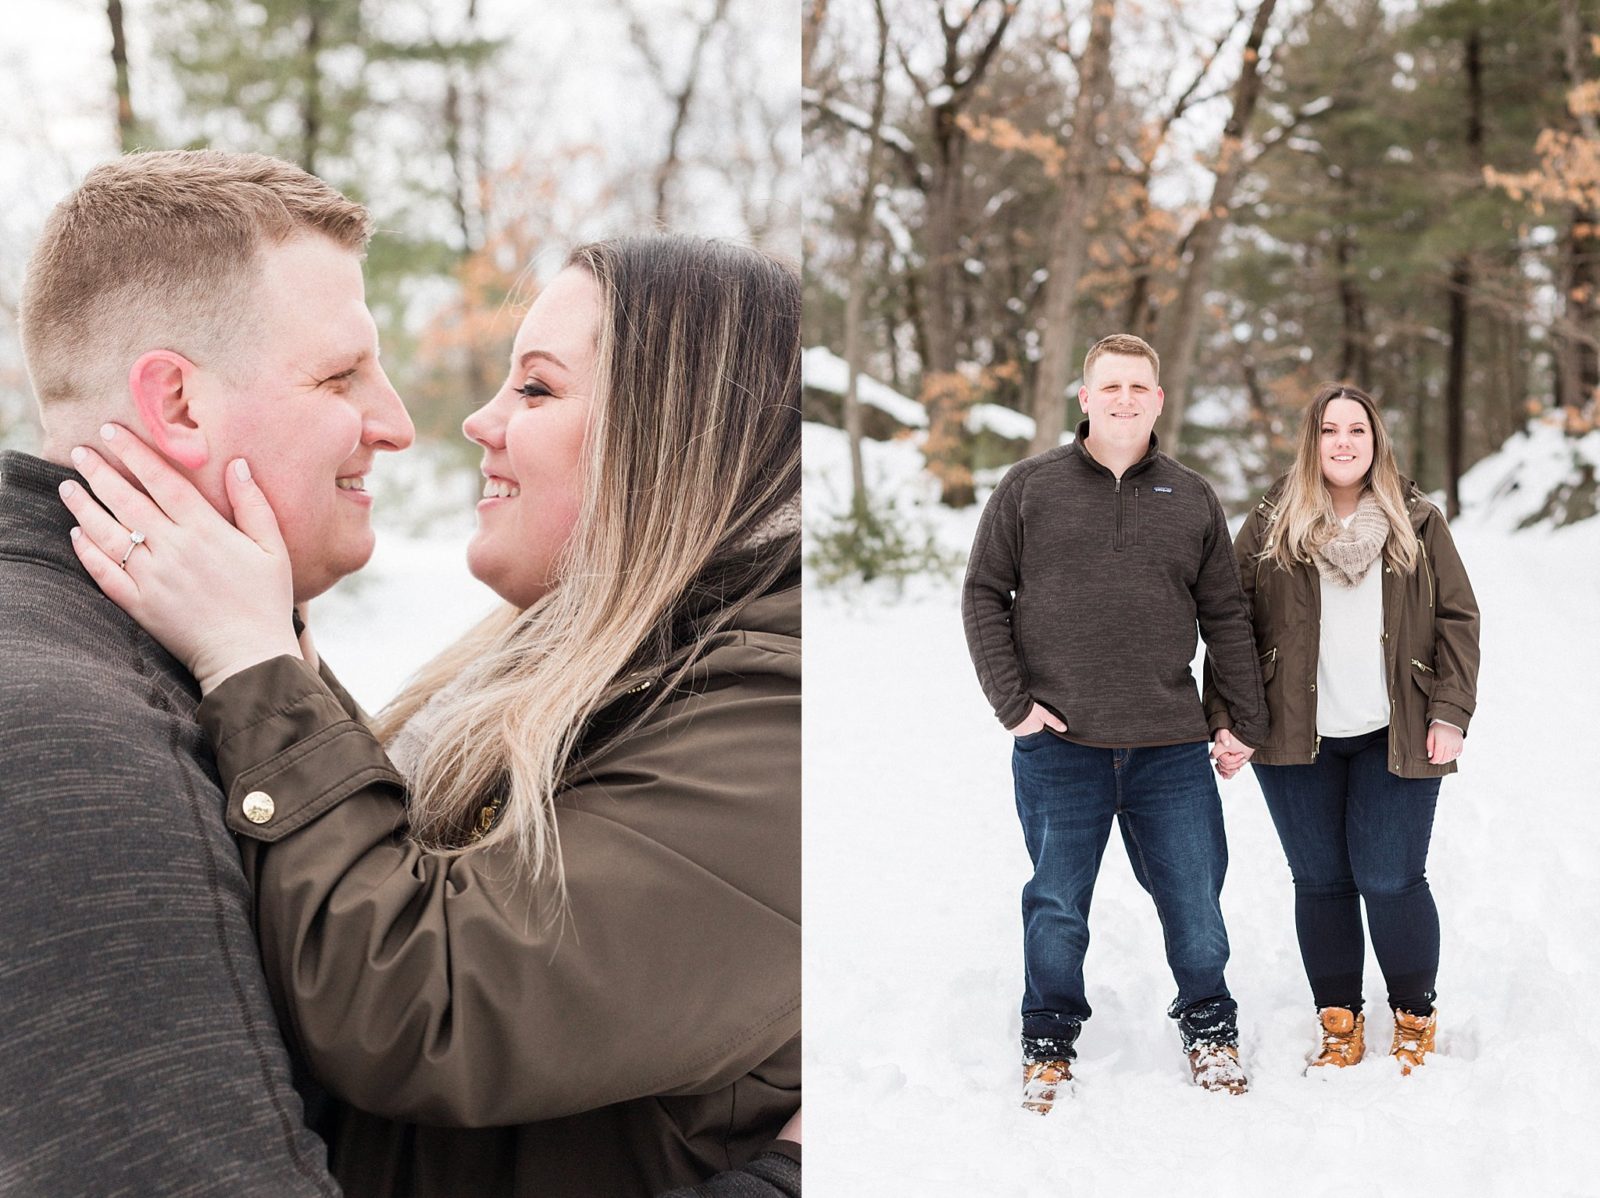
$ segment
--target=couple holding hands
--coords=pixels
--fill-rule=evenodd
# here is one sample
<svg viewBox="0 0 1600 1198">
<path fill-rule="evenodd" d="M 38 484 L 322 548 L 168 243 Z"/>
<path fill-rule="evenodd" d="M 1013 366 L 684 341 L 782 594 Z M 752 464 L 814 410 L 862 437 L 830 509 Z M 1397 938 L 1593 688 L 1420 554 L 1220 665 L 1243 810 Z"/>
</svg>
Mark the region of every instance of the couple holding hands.
<svg viewBox="0 0 1600 1198">
<path fill-rule="evenodd" d="M 1089 349 L 1079 398 L 1087 417 L 1073 442 L 1017 463 L 992 493 L 978 527 L 962 595 L 968 647 L 988 701 L 1012 735 L 1016 805 L 1034 870 L 1022 893 L 1025 975 L 1022 1020 L 1024 1107 L 1044 1114 L 1071 1082 L 1076 1040 L 1089 1011 L 1083 976 L 1090 898 L 1114 817 L 1137 880 L 1154 900 L 1178 994 L 1170 1006 L 1197 1086 L 1238 1095 L 1249 1086 L 1239 1055 L 1236 1005 L 1223 979 L 1229 948 L 1219 900 L 1228 858 L 1215 772 L 1229 779 L 1249 762 L 1262 789 L 1293 877 L 1296 931 L 1318 1019 L 1308 1069 L 1354 1066 L 1365 1054 L 1363 901 L 1394 1024 L 1387 1051 L 1403 1074 L 1422 1064 L 1435 1045 L 1439 920 L 1424 870 L 1441 777 L 1454 772 L 1475 703 L 1479 620 L 1472 589 L 1441 512 L 1400 472 L 1376 402 L 1354 385 L 1324 385 L 1305 409 L 1292 466 L 1253 507 L 1231 544 L 1222 507 L 1203 477 L 1160 452 L 1153 428 L 1162 406 L 1158 356 L 1141 338 L 1115 334 Z M 1191 677 L 1197 625 L 1207 647 L 1203 689 Z"/>
</svg>

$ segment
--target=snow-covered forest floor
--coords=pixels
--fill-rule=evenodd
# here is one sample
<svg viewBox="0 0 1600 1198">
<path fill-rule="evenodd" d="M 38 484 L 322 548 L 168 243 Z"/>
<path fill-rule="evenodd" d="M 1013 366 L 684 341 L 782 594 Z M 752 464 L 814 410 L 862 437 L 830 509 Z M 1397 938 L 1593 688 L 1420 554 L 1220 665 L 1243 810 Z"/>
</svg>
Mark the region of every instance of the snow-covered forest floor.
<svg viewBox="0 0 1600 1198">
<path fill-rule="evenodd" d="M 1223 896 L 1250 1094 L 1233 1099 L 1195 1090 L 1165 1006 L 1174 992 L 1154 911 L 1112 836 L 1095 896 L 1087 971 L 1093 1015 L 1079 1040 L 1081 1088 L 1045 1120 L 1019 1109 L 1020 892 L 1029 868 L 1012 800 L 1008 736 L 993 719 L 970 667 L 959 618 L 959 574 L 893 589 L 806 590 L 805 796 L 807 1180 L 814 1194 L 1160 1196 L 1213 1193 L 1245 1195 L 1599 1195 L 1600 994 L 1600 797 L 1592 740 L 1600 723 L 1600 518 L 1562 529 L 1514 529 L 1565 449 L 1554 429 L 1536 429 L 1464 479 L 1465 513 L 1452 527 L 1484 614 L 1479 704 L 1459 773 L 1443 782 L 1428 872 L 1441 914 L 1440 1051 L 1420 1073 L 1402 1079 L 1387 1058 L 1382 979 L 1369 949 L 1366 990 L 1373 1055 L 1350 1071 L 1301 1075 L 1315 1020 L 1295 941 L 1290 875 L 1251 771 L 1221 785 L 1232 863 Z M 980 510 L 938 510 L 913 443 L 868 443 L 868 479 L 964 559 Z M 849 479 L 842 433 L 806 426 L 807 526 L 843 508 Z"/>
</svg>

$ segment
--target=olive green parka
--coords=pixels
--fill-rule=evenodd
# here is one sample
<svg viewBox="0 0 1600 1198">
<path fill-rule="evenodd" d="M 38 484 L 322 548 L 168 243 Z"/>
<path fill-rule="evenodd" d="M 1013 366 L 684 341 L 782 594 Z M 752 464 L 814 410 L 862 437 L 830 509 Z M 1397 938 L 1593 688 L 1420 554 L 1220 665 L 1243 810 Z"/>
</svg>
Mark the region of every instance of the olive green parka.
<svg viewBox="0 0 1600 1198">
<path fill-rule="evenodd" d="M 1456 771 L 1456 763 L 1431 764 L 1426 747 L 1428 724 L 1439 719 L 1467 731 L 1474 711 L 1479 655 L 1479 612 L 1471 585 L 1442 513 L 1408 480 L 1405 504 L 1421 548 L 1414 570 L 1401 574 L 1383 557 L 1371 568 L 1382 569 L 1382 642 L 1390 705 L 1388 770 L 1397 776 L 1412 778 L 1442 776 Z M 1235 539 L 1235 552 L 1246 597 L 1249 602 L 1270 717 L 1270 733 L 1251 759 L 1262 765 L 1307 764 L 1314 760 L 1321 744 L 1316 729 L 1321 580 L 1313 563 L 1300 563 L 1287 570 L 1258 557 L 1286 482 L 1281 477 L 1249 513 Z M 1210 683 L 1208 667 L 1205 701 L 1211 731 L 1231 726 L 1226 708 Z"/>
<path fill-rule="evenodd" d="M 800 1102 L 800 605 L 797 585 L 751 601 L 730 630 L 714 635 L 686 679 L 644 718 L 599 749 L 555 805 L 568 894 L 565 918 L 550 920 L 548 888 L 535 886 L 509 845 L 449 856 L 427 852 L 407 837 L 405 785 L 348 696 L 297 658 L 278 657 L 231 677 L 204 699 L 199 718 L 211 736 L 253 897 L 263 964 L 286 1037 L 320 1081 L 347 1104 L 329 1133 L 332 1170 L 349 1194 L 421 1198 L 644 1198 L 742 1164 L 770 1142 Z"/>
</svg>

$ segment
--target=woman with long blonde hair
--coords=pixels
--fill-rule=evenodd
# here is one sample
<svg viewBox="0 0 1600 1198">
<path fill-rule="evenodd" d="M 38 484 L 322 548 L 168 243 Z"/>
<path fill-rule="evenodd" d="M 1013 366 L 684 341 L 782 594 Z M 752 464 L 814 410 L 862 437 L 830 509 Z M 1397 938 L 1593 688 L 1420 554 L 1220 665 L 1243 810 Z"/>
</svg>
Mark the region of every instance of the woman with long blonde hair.
<svg viewBox="0 0 1600 1198">
<path fill-rule="evenodd" d="M 1441 777 L 1454 772 L 1475 704 L 1479 624 L 1476 600 L 1443 516 L 1415 485 L 1401 476 L 1377 403 L 1359 387 L 1334 383 L 1321 387 L 1304 412 L 1294 463 L 1255 506 L 1235 539 L 1236 555 L 1253 618 L 1271 722 L 1266 742 L 1252 747 L 1233 740 L 1218 760 L 1218 771 L 1229 777 L 1248 759 L 1254 767 L 1293 875 L 1297 934 L 1318 1017 L 1320 1040 L 1309 1062 L 1312 1067 L 1352 1066 L 1365 1054 L 1362 906 L 1385 981 L 1394 1029 L 1388 1052 L 1407 1074 L 1435 1048 L 1439 921 L 1424 869 Z"/>
<path fill-rule="evenodd" d="M 741 1167 L 730 1193 L 798 1193 L 799 1066 L 799 283 L 794 269 L 751 249 L 695 238 L 650 235 L 582 246 L 540 294 L 518 329 L 506 383 L 463 426 L 483 452 L 484 490 L 467 564 L 505 602 L 503 608 L 430 664 L 371 728 L 303 643 L 283 647 L 287 565 L 271 509 L 244 469 L 226 471 L 235 529 L 139 440 L 119 430 L 108 444 L 159 505 L 97 460 L 84 473 L 110 513 L 80 502 L 79 556 L 94 579 L 194 672 L 253 894 L 263 959 L 289 1042 L 342 1105 L 328 1123 L 332 1169 L 350 1195 L 653 1195 Z M 115 558 L 135 527 L 149 550 Z"/>
</svg>

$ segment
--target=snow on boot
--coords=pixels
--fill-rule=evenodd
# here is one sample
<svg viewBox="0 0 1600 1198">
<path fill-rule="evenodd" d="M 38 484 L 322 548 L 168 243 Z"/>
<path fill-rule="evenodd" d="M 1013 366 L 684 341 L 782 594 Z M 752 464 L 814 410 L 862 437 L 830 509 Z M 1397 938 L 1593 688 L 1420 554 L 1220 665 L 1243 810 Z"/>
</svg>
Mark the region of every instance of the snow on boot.
<svg viewBox="0 0 1600 1198">
<path fill-rule="evenodd" d="M 1341 1007 L 1326 1007 L 1318 1010 L 1321 1040 L 1317 1054 L 1310 1062 L 1308 1070 L 1322 1066 L 1344 1067 L 1356 1064 L 1364 1054 L 1364 1013 L 1353 1014 L 1349 1009 Z"/>
<path fill-rule="evenodd" d="M 1070 1070 L 1070 1063 L 1067 1059 L 1042 1062 L 1025 1062 L 1023 1066 L 1023 1108 L 1042 1115 L 1049 1113 L 1057 1096 L 1058 1089 L 1073 1080 Z"/>
<path fill-rule="evenodd" d="M 1415 1015 L 1395 1008 L 1395 1028 L 1391 1054 L 1401 1065 L 1402 1075 L 1409 1075 L 1413 1068 L 1421 1066 L 1426 1055 L 1435 1051 L 1437 1015 L 1436 1009 L 1425 1016 Z"/>
<path fill-rule="evenodd" d="M 1209 1091 L 1242 1094 L 1248 1089 L 1248 1080 L 1238 1059 L 1238 1051 L 1236 1045 L 1200 1043 L 1188 1053 L 1193 1083 Z"/>
</svg>

